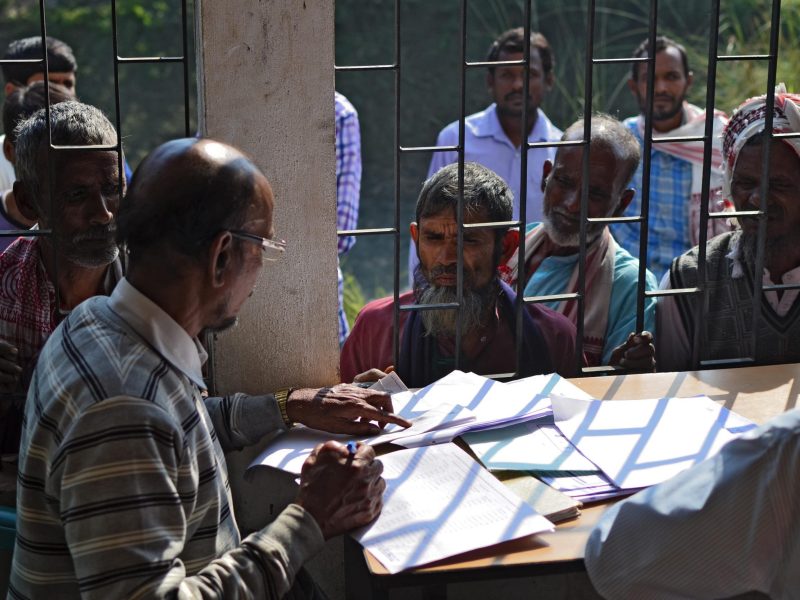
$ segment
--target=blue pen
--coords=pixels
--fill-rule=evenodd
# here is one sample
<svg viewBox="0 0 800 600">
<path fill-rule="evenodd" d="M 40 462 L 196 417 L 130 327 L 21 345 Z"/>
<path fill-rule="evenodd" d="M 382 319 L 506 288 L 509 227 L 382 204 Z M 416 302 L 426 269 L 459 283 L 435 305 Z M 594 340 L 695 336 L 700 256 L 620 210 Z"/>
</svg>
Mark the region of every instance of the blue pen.
<svg viewBox="0 0 800 600">
<path fill-rule="evenodd" d="M 347 443 L 347 448 L 349 455 L 349 459 L 353 459 L 355 455 L 357 450 L 357 443 L 353 441 L 351 441 Z"/>
</svg>

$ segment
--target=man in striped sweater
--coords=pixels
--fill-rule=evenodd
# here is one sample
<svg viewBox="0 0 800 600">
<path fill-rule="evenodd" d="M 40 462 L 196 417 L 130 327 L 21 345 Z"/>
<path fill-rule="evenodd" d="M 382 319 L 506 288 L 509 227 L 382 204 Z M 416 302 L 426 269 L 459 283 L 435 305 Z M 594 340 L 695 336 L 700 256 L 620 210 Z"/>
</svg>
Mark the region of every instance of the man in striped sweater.
<svg viewBox="0 0 800 600">
<path fill-rule="evenodd" d="M 265 396 L 235 395 L 205 399 L 201 367 L 206 354 L 196 341 L 202 330 L 219 330 L 232 325 L 241 306 L 250 294 L 264 262 L 281 255 L 282 244 L 272 240 L 273 197 L 268 181 L 246 157 L 229 146 L 208 140 L 185 139 L 164 144 L 148 156 L 138 170 L 118 215 L 118 236 L 129 251 L 129 269 L 110 297 L 95 297 L 78 306 L 55 331 L 43 349 L 29 389 L 20 457 L 18 531 L 8 598 L 280 598 L 289 593 L 301 598 L 307 590 L 307 578 L 292 587 L 301 566 L 328 538 L 372 521 L 380 512 L 385 484 L 380 475 L 382 467 L 369 446 L 359 446 L 354 455 L 335 441 L 319 446 L 304 465 L 298 496 L 272 524 L 242 540 L 234 518 L 223 450 L 250 444 L 297 421 L 321 429 L 365 435 L 379 428 L 369 421 L 407 423 L 391 414 L 390 397 L 349 386 L 318 390 L 288 390 Z"/>
</svg>

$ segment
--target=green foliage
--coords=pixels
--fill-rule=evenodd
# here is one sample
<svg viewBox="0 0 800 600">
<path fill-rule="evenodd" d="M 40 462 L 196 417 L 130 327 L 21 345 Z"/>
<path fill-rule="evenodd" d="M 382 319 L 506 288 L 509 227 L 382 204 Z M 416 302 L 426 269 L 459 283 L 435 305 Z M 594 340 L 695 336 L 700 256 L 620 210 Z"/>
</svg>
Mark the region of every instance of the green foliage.
<svg viewBox="0 0 800 600">
<path fill-rule="evenodd" d="M 345 266 L 343 269 L 343 279 L 344 283 L 343 294 L 343 305 L 347 321 L 351 328 L 355 321 L 356 317 L 367 301 L 365 297 L 362 289 L 357 279 L 353 273 L 347 271 Z"/>
<path fill-rule="evenodd" d="M 460 117 L 460 0 L 400 0 L 400 113 L 399 142 L 402 146 L 430 146 L 443 126 Z M 399 187 L 395 185 L 394 78 L 391 72 L 369 73 L 338 72 L 336 87 L 352 101 L 360 113 L 364 169 L 359 227 L 394 227 L 394 195 L 400 199 L 400 281 L 406 282 L 407 227 L 430 160 L 430 153 L 405 153 L 400 156 Z M 542 109 L 563 129 L 583 114 L 588 13 L 589 0 L 531 0 L 531 28 L 545 33 L 556 55 L 556 82 Z M 394 0 L 338 0 L 336 4 L 336 60 L 339 65 L 387 64 L 394 62 Z M 692 2 L 660 2 L 657 31 L 685 44 L 696 79 L 689 98 L 694 104 L 705 105 L 711 0 Z M 649 3 L 639 0 L 595 0 L 594 49 L 595 58 L 627 58 L 648 34 Z M 758 54 L 768 52 L 772 0 L 721 0 L 719 54 Z M 466 60 L 482 61 L 490 43 L 502 30 L 523 24 L 525 0 L 469 0 L 466 24 Z M 356 274 L 368 298 L 378 297 L 380 289 L 392 289 L 394 266 L 393 244 L 387 237 L 362 236 L 348 257 L 351 271 Z M 717 72 L 715 106 L 728 113 L 749 96 L 766 93 L 767 69 L 765 61 L 721 62 Z M 608 112 L 622 119 L 637 113 L 638 108 L 626 85 L 630 71 L 630 64 L 606 64 L 593 67 L 592 110 Z M 800 0 L 782 0 L 779 58 L 777 81 L 785 81 L 789 90 L 797 90 L 800 61 Z M 474 112 L 488 105 L 484 69 L 468 69 L 465 78 L 465 114 Z"/>
</svg>

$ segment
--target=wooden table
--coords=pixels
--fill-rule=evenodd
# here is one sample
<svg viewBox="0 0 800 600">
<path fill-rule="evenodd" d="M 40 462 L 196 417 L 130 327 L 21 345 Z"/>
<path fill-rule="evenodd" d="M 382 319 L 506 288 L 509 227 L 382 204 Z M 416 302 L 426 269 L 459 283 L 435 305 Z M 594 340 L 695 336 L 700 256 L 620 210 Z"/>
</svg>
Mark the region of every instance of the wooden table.
<svg viewBox="0 0 800 600">
<path fill-rule="evenodd" d="M 382 598 L 392 588 L 412 585 L 421 586 L 442 586 L 449 582 L 583 571 L 584 549 L 589 533 L 611 503 L 604 503 L 583 508 L 580 518 L 557 525 L 555 531 L 466 554 L 428 567 L 392 575 L 373 557 L 348 536 L 345 541 L 345 557 L 348 598 Z M 768 366 L 672 373 L 643 374 L 581 378 L 569 380 L 593 397 L 601 399 L 638 399 L 705 394 L 725 407 L 759 423 L 797 406 L 800 395 L 800 364 Z"/>
</svg>

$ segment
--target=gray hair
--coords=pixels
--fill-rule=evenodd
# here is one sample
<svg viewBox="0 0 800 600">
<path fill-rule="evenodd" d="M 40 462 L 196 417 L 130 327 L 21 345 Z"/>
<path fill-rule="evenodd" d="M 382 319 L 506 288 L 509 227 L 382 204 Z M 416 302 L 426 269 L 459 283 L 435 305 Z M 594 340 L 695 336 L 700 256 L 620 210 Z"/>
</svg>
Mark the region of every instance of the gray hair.
<svg viewBox="0 0 800 600">
<path fill-rule="evenodd" d="M 68 101 L 51 106 L 50 112 L 52 143 L 56 145 L 115 145 L 117 141 L 117 134 L 114 127 L 102 111 L 92 106 L 75 101 Z M 48 173 L 39 173 L 38 156 L 41 146 L 48 143 L 48 129 L 45 109 L 41 109 L 25 120 L 18 124 L 15 130 L 16 144 L 16 162 L 15 167 L 18 180 L 26 186 L 33 198 L 39 199 L 41 179 Z"/>
<path fill-rule="evenodd" d="M 472 215 L 486 209 L 488 216 L 487 221 L 511 221 L 513 213 L 513 194 L 504 180 L 491 170 L 475 162 L 464 163 L 463 205 L 464 215 Z M 416 205 L 416 220 L 419 224 L 421 218 L 439 214 L 446 209 L 456 210 L 459 199 L 458 172 L 458 163 L 453 163 L 440 169 L 424 183 Z M 505 232 L 498 230 L 498 238 Z"/>
<path fill-rule="evenodd" d="M 622 168 L 621 172 L 617 173 L 617 177 L 622 177 L 621 182 L 623 188 L 629 184 L 639 164 L 641 153 L 639 142 L 628 128 L 618 120 L 610 115 L 602 113 L 594 113 L 591 117 L 591 147 L 600 148 L 607 148 L 611 151 Z M 567 128 L 562 137 L 562 141 L 583 137 L 584 119 L 579 119 Z"/>
</svg>

